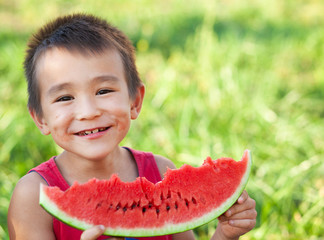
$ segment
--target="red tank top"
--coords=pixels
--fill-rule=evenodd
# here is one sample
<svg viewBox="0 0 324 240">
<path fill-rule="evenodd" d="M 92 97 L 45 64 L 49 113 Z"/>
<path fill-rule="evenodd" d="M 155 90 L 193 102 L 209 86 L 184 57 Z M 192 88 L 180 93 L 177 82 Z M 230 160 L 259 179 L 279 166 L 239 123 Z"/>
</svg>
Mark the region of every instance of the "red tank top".
<svg viewBox="0 0 324 240">
<path fill-rule="evenodd" d="M 155 183 L 161 180 L 160 173 L 153 155 L 152 153 L 138 151 L 129 148 L 125 148 L 133 155 L 137 165 L 138 171 L 140 177 L 145 177 L 151 182 Z M 49 186 L 58 186 L 63 192 L 70 187 L 61 174 L 55 163 L 55 157 L 52 158 L 36 167 L 30 170 L 29 172 L 36 172 L 46 181 Z M 82 231 L 69 226 L 55 218 L 53 218 L 53 229 L 57 240 L 72 240 L 76 239 L 79 240 L 82 233 Z M 166 236 L 162 236 L 141 238 L 137 238 L 136 239 L 155 240 L 173 240 L 171 235 Z M 100 240 L 107 239 L 107 236 L 102 236 L 98 238 Z M 128 239 L 135 239 L 135 238 L 125 238 Z"/>
</svg>

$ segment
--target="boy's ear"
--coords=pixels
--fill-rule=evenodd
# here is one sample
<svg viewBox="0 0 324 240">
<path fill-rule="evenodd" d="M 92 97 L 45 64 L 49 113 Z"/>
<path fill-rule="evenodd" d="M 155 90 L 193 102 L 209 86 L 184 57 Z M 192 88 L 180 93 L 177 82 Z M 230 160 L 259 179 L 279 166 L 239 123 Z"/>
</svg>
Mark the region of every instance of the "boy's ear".
<svg viewBox="0 0 324 240">
<path fill-rule="evenodd" d="M 138 88 L 136 96 L 133 100 L 131 106 L 131 119 L 134 120 L 138 117 L 141 110 L 145 93 L 145 87 L 142 83 L 141 86 Z"/>
<path fill-rule="evenodd" d="M 50 131 L 44 118 L 44 117 L 38 115 L 35 111 L 36 110 L 29 109 L 29 113 L 36 125 L 43 135 L 49 135 L 50 133 Z"/>
</svg>

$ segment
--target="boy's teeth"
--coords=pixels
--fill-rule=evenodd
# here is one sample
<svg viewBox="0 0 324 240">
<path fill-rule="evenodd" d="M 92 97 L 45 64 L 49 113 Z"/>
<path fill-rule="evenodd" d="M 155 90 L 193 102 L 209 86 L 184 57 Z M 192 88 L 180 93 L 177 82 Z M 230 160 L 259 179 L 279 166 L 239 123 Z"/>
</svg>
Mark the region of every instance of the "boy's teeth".
<svg viewBox="0 0 324 240">
<path fill-rule="evenodd" d="M 98 128 L 100 129 L 88 130 L 87 130 L 80 134 L 83 135 L 87 135 L 95 133 L 106 130 L 106 128 Z"/>
</svg>

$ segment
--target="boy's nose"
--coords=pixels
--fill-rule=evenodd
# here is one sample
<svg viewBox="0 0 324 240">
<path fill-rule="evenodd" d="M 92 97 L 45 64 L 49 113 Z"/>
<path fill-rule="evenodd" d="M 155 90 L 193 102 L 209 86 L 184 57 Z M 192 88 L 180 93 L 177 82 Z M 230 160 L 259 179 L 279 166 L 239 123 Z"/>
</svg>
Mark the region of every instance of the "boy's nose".
<svg viewBox="0 0 324 240">
<path fill-rule="evenodd" d="M 89 99 L 90 98 L 87 98 L 83 99 L 79 99 L 77 106 L 76 113 L 76 118 L 79 120 L 90 120 L 95 118 L 101 115 L 101 112 L 96 103 L 95 100 Z"/>
</svg>

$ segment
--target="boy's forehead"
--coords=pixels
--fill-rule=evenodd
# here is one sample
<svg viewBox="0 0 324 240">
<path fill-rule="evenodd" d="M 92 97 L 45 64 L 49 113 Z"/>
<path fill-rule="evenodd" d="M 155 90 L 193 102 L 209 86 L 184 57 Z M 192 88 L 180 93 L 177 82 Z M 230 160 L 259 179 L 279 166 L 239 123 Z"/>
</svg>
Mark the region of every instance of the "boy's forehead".
<svg viewBox="0 0 324 240">
<path fill-rule="evenodd" d="M 113 48 L 107 48 L 100 52 L 91 51 L 90 49 L 84 50 L 76 48 L 68 49 L 64 47 L 55 47 L 57 46 L 46 49 L 39 56 L 36 63 L 36 77 L 40 69 L 47 67 L 51 65 L 55 65 L 55 60 L 66 61 L 73 59 L 78 59 L 79 62 L 85 61 L 89 61 L 89 59 L 107 60 L 111 59 L 118 62 L 124 70 L 123 62 L 119 52 Z"/>
<path fill-rule="evenodd" d="M 113 49 L 107 49 L 99 53 L 97 53 L 74 50 L 63 48 L 53 47 L 55 48 L 48 49 L 39 57 L 36 69 L 36 78 L 40 81 L 40 85 L 49 78 L 60 76 L 63 78 L 71 76 L 76 75 L 81 72 L 91 73 L 91 71 L 98 72 L 111 72 L 118 75 L 126 81 L 125 77 L 124 66 L 119 52 Z"/>
<path fill-rule="evenodd" d="M 72 55 L 89 58 L 90 57 L 101 57 L 105 55 L 107 55 L 111 56 L 112 54 L 116 54 L 120 56 L 120 55 L 119 51 L 114 48 L 110 47 L 111 48 L 105 48 L 100 51 L 85 48 L 73 47 L 69 47 L 69 48 L 62 46 L 54 46 L 43 50 L 39 57 L 39 61 L 45 55 L 51 55 L 59 53 L 61 56 L 68 55 Z"/>
</svg>

